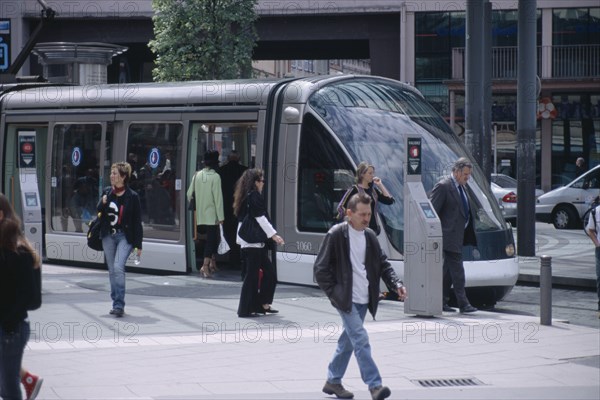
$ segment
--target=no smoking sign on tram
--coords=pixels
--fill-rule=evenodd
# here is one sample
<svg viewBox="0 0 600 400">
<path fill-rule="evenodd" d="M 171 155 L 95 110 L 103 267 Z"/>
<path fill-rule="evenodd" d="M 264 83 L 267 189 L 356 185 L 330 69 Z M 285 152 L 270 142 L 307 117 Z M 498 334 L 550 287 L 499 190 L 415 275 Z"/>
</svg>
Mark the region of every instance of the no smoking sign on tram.
<svg viewBox="0 0 600 400">
<path fill-rule="evenodd" d="M 36 168 L 35 161 L 35 134 L 19 133 L 19 168 Z"/>
<path fill-rule="evenodd" d="M 421 138 L 413 138 L 409 137 L 407 140 L 407 150 L 408 148 L 407 157 L 407 175 L 421 175 Z"/>
</svg>

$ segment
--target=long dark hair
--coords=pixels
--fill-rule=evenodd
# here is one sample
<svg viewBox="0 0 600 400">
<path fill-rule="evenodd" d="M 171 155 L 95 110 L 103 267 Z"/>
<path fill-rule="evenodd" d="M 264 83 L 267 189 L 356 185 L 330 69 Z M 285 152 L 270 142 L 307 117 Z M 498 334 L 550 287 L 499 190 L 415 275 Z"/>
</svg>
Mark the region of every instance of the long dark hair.
<svg viewBox="0 0 600 400">
<path fill-rule="evenodd" d="M 32 255 L 34 262 L 34 267 L 39 268 L 41 265 L 41 259 L 23 233 L 20 219 L 16 214 L 8 199 L 4 194 L 0 193 L 0 209 L 3 218 L 0 221 L 0 248 L 16 252 L 20 249 L 22 249 L 28 252 Z"/>
<path fill-rule="evenodd" d="M 0 193 L 0 212 L 2 213 L 2 217 L 6 219 L 10 219 L 15 217 L 15 214 L 13 209 L 8 199 L 4 194 Z"/>
<path fill-rule="evenodd" d="M 255 169 L 247 169 L 236 183 L 235 188 L 233 206 L 233 212 L 235 216 L 239 216 L 243 205 L 248 193 L 256 188 L 255 182 L 263 179 L 264 173 L 261 169 L 253 168 Z"/>
</svg>

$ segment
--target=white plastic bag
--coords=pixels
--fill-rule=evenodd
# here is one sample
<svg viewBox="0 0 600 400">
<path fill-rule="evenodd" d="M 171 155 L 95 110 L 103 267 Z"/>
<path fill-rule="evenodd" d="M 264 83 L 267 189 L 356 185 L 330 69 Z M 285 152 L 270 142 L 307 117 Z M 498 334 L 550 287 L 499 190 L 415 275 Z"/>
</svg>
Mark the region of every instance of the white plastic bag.
<svg viewBox="0 0 600 400">
<path fill-rule="evenodd" d="M 224 235 L 223 226 L 222 224 L 219 224 L 220 230 L 220 241 L 217 252 L 220 255 L 226 254 L 229 250 L 230 252 L 230 247 L 227 242 Z"/>
</svg>

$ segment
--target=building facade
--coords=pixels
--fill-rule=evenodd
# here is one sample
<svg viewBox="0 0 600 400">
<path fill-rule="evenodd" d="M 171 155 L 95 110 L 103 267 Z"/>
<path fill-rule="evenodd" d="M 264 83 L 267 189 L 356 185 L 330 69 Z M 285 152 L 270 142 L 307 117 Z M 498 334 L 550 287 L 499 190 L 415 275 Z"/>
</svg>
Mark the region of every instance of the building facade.
<svg viewBox="0 0 600 400">
<path fill-rule="evenodd" d="M 445 1 L 349 0 L 258 0 L 259 36 L 255 68 L 261 76 L 300 76 L 329 73 L 374 73 L 415 85 L 449 122 L 460 137 L 464 131 L 464 61 L 466 2 Z M 584 157 L 588 168 L 600 164 L 600 9 L 597 0 L 537 0 L 537 67 L 541 85 L 536 145 L 538 186 L 546 191 L 575 177 L 575 158 Z M 153 56 L 146 44 L 153 37 L 151 0 L 124 0 L 90 1 L 56 0 L 48 3 L 56 12 L 56 16 L 43 35 L 43 42 L 101 42 L 127 46 L 127 52 L 115 58 L 107 73 L 109 82 L 141 82 L 151 80 Z M 515 176 L 517 170 L 516 157 L 517 39 L 518 3 L 512 0 L 492 1 L 492 63 L 493 85 L 492 125 L 489 134 L 493 136 L 494 170 Z M 39 23 L 41 7 L 36 0 L 0 0 L 0 70 L 14 60 Z M 41 67 L 33 56 L 19 72 L 24 75 L 41 73 Z"/>
</svg>

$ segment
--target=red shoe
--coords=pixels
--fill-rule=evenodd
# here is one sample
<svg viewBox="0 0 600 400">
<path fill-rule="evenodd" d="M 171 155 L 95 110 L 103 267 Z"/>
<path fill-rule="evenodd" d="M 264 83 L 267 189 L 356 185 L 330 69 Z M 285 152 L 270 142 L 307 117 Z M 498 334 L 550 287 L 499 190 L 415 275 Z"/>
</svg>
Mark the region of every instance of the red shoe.
<svg viewBox="0 0 600 400">
<path fill-rule="evenodd" d="M 40 390 L 43 383 L 43 379 L 38 376 L 32 374 L 28 372 L 21 381 L 25 389 L 26 395 L 26 400 L 34 400 L 38 395 Z"/>
</svg>

